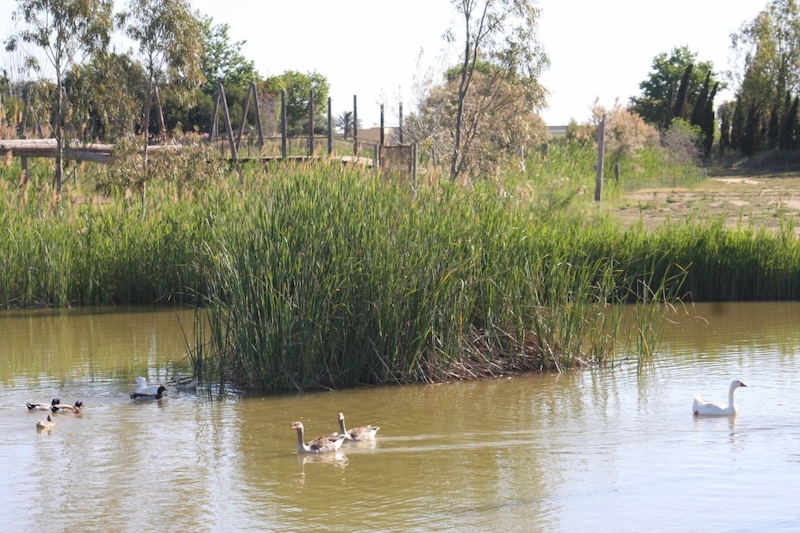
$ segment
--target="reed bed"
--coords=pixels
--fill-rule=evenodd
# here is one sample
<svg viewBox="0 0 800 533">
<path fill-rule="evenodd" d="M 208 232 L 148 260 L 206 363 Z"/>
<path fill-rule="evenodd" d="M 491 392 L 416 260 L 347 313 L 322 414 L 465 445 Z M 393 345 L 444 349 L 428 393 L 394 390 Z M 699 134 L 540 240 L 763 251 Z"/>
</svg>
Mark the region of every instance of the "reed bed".
<svg viewBox="0 0 800 533">
<path fill-rule="evenodd" d="M 75 192 L 56 202 L 47 185 L 46 168 L 25 187 L 17 184 L 13 165 L 0 172 L 0 303 L 4 306 L 187 303 L 198 306 L 197 335 L 191 356 L 196 373 L 206 379 L 259 390 L 287 390 L 475 378 L 520 371 L 566 369 L 631 359 L 646 365 L 657 351 L 658 323 L 670 302 L 733 299 L 797 299 L 800 295 L 800 243 L 789 225 L 778 234 L 743 227 L 732 231 L 719 223 L 675 223 L 649 232 L 639 225 L 628 229 L 598 215 L 580 195 L 578 182 L 565 171 L 557 184 L 541 185 L 545 178 L 530 175 L 463 185 L 440 183 L 415 188 L 399 180 L 382 178 L 371 171 L 319 162 L 313 165 L 250 165 L 231 173 L 208 167 L 216 178 L 190 176 L 206 167 L 194 165 L 190 173 L 170 166 L 170 179 L 158 176 L 147 184 L 147 195 L 128 194 L 112 185 L 129 178 L 112 174 L 96 181 L 107 187 L 108 203 L 79 202 Z M 634 321 L 621 318 L 633 303 Z"/>
</svg>

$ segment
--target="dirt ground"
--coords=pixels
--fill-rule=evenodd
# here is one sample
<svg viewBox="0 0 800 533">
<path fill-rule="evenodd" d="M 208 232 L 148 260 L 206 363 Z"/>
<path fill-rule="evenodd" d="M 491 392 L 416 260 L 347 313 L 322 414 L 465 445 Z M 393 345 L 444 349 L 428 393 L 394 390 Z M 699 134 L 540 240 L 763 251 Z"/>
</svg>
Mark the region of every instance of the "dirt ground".
<svg viewBox="0 0 800 533">
<path fill-rule="evenodd" d="M 625 224 L 631 224 L 642 219 L 647 227 L 654 228 L 668 220 L 675 221 L 688 219 L 701 220 L 724 217 L 727 225 L 734 227 L 738 224 L 776 229 L 790 220 L 796 221 L 795 233 L 800 236 L 800 172 L 777 174 L 749 174 L 745 172 L 726 173 L 721 171 L 709 175 L 709 179 L 685 188 L 666 188 L 634 191 L 604 206 L 610 213 L 616 214 Z"/>
</svg>

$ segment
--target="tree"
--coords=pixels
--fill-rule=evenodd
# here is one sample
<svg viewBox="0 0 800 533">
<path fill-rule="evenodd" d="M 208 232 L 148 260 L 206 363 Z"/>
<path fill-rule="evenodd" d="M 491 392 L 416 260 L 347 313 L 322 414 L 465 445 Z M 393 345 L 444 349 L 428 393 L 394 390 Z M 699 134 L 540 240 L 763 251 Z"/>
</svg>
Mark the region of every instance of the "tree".
<svg viewBox="0 0 800 533">
<path fill-rule="evenodd" d="M 327 78 L 323 75 L 316 72 L 302 73 L 290 69 L 279 75 L 270 77 L 265 80 L 267 91 L 276 93 L 285 90 L 287 94 L 286 104 L 287 128 L 290 135 L 299 135 L 308 131 L 308 109 L 310 90 L 314 90 L 315 112 L 315 132 L 325 133 L 325 114 L 330 87 Z"/>
<path fill-rule="evenodd" d="M 738 32 L 732 35 L 732 46 L 736 59 L 736 67 L 732 72 L 732 79 L 737 85 L 735 118 L 732 131 L 732 145 L 737 139 L 743 155 L 751 155 L 766 147 L 791 145 L 780 131 L 782 125 L 795 119 L 786 116 L 792 109 L 785 103 L 800 91 L 800 8 L 795 0 L 772 0 L 754 20 L 741 26 Z M 741 127 L 741 131 L 736 130 L 737 124 Z"/>
<path fill-rule="evenodd" d="M 343 131 L 345 141 L 347 139 L 349 134 L 353 131 L 354 123 L 353 121 L 354 113 L 351 111 L 346 110 L 336 117 L 336 128 L 341 131 Z M 354 125 L 361 129 L 361 120 L 359 119 L 357 124 Z"/>
<path fill-rule="evenodd" d="M 230 28 L 228 24 L 213 25 L 213 18 L 206 16 L 201 21 L 202 43 L 202 57 L 200 67 L 207 81 L 203 87 L 204 92 L 212 96 L 217 93 L 218 83 L 222 83 L 225 88 L 234 86 L 246 88 L 251 82 L 260 80 L 254 61 L 246 59 L 241 52 L 241 48 L 247 41 L 231 41 L 229 34 Z"/>
<path fill-rule="evenodd" d="M 56 167 L 54 181 L 57 192 L 61 191 L 63 174 L 64 140 L 62 121 L 64 110 L 63 80 L 67 70 L 81 54 L 90 54 L 93 50 L 103 49 L 107 46 L 112 28 L 112 17 L 113 0 L 17 0 L 17 7 L 12 16 L 14 21 L 22 25 L 22 29 L 6 41 L 6 50 L 12 52 L 17 49 L 19 40 L 40 47 L 54 71 L 56 82 L 53 129 L 57 145 Z M 29 56 L 27 63 L 33 66 L 38 66 L 38 60 L 33 56 Z"/>
<path fill-rule="evenodd" d="M 200 86 L 205 80 L 201 69 L 202 47 L 201 23 L 193 13 L 187 0 L 129 0 L 125 11 L 118 16 L 119 25 L 124 27 L 126 35 L 138 44 L 138 51 L 148 78 L 148 95 L 152 95 L 153 91 L 156 87 L 163 87 L 180 105 L 190 102 L 194 95 L 194 89 Z M 143 132 L 147 143 L 151 102 L 150 96 L 144 108 Z"/>
<path fill-rule="evenodd" d="M 639 115 L 647 122 L 662 129 L 666 129 L 674 116 L 676 107 L 681 106 L 683 102 L 678 103 L 678 93 L 683 79 L 688 67 L 692 65 L 684 90 L 686 105 L 692 110 L 707 78 L 711 88 L 719 82 L 713 70 L 713 63 L 707 61 L 697 62 L 697 55 L 686 46 L 674 47 L 670 53 L 663 52 L 655 56 L 652 63 L 652 69 L 647 79 L 639 83 L 642 95 L 630 98 L 631 110 Z M 724 89 L 726 85 L 722 84 L 719 89 Z"/>
<path fill-rule="evenodd" d="M 451 180 L 455 178 L 466 170 L 473 139 L 482 131 L 481 121 L 492 114 L 492 109 L 499 101 L 509 83 L 515 83 L 520 90 L 526 107 L 536 109 L 544 104 L 546 92 L 538 80 L 541 72 L 550 64 L 539 42 L 537 27 L 539 12 L 532 0 L 451 0 L 461 24 L 463 52 L 460 61 L 456 94 L 456 109 L 450 170 Z M 491 73 L 482 80 L 482 90 L 471 103 L 477 112 L 470 114 L 469 121 L 465 120 L 472 83 L 478 73 L 479 61 L 492 64 Z M 452 43 L 458 41 L 455 32 L 450 28 L 445 34 L 445 39 Z"/>
<path fill-rule="evenodd" d="M 140 62 L 133 60 L 130 56 L 113 53 L 99 53 L 87 64 L 73 68 L 66 76 L 65 83 L 73 110 L 71 120 L 74 131 L 80 131 L 85 141 L 100 140 L 114 142 L 130 137 L 133 133 L 135 124 L 141 113 L 141 102 L 145 101 L 147 88 L 147 76 Z"/>
</svg>

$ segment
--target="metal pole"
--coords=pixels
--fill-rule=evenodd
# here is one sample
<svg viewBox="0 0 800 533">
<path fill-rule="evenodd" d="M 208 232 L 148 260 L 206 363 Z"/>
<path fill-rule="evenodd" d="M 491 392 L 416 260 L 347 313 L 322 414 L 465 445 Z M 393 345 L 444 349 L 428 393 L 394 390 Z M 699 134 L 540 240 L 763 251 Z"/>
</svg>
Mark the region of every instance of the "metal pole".
<svg viewBox="0 0 800 533">
<path fill-rule="evenodd" d="M 353 95 L 353 130 L 354 152 L 354 156 L 358 156 L 358 142 L 357 138 L 358 128 L 357 123 L 358 125 L 357 102 L 357 95 Z"/>
<path fill-rule="evenodd" d="M 327 106 L 328 110 L 327 121 L 327 139 L 328 155 L 330 156 L 332 153 L 332 101 L 331 97 L 328 97 Z"/>
<path fill-rule="evenodd" d="M 402 101 L 399 105 L 399 144 L 403 144 L 404 139 L 403 128 L 403 106 Z"/>
<path fill-rule="evenodd" d="M 309 131 L 308 152 L 308 156 L 311 157 L 314 155 L 314 118 L 315 113 L 314 108 L 314 90 L 312 89 L 309 94 L 309 102 L 308 106 L 309 114 Z"/>
</svg>

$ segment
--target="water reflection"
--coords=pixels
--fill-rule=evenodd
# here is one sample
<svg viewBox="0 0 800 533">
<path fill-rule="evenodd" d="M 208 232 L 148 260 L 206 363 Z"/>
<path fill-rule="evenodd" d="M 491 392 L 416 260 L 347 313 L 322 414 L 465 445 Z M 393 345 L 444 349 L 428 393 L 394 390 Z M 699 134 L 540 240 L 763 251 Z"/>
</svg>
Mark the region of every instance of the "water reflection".
<svg viewBox="0 0 800 533">
<path fill-rule="evenodd" d="M 640 376 L 626 368 L 427 386 L 407 386 L 264 397 L 235 395 L 211 398 L 190 392 L 171 390 L 167 400 L 136 403 L 128 399 L 137 375 L 164 382 L 180 370 L 185 349 L 174 311 L 10 314 L 0 318 L 0 463 L 0 508 L 15 530 L 138 531 L 172 525 L 202 531 L 254 530 L 399 531 L 763 531 L 800 529 L 792 490 L 799 472 L 800 419 L 792 392 L 797 390 L 800 305 L 726 305 L 693 308 L 705 320 L 687 319 L 669 327 L 665 345 L 671 354 Z M 320 455 L 297 454 L 292 421 L 301 420 L 314 436 L 338 431 L 337 413 L 342 411 L 356 424 L 382 426 L 375 441 L 346 442 L 338 453 Z M 737 417 L 692 417 L 692 391 L 724 389 L 733 377 L 748 382 L 747 393 L 737 397 L 740 413 Z M 53 432 L 37 434 L 34 424 L 47 413 L 27 413 L 25 401 L 47 401 L 54 396 L 86 403 L 82 415 L 58 414 Z"/>
</svg>

